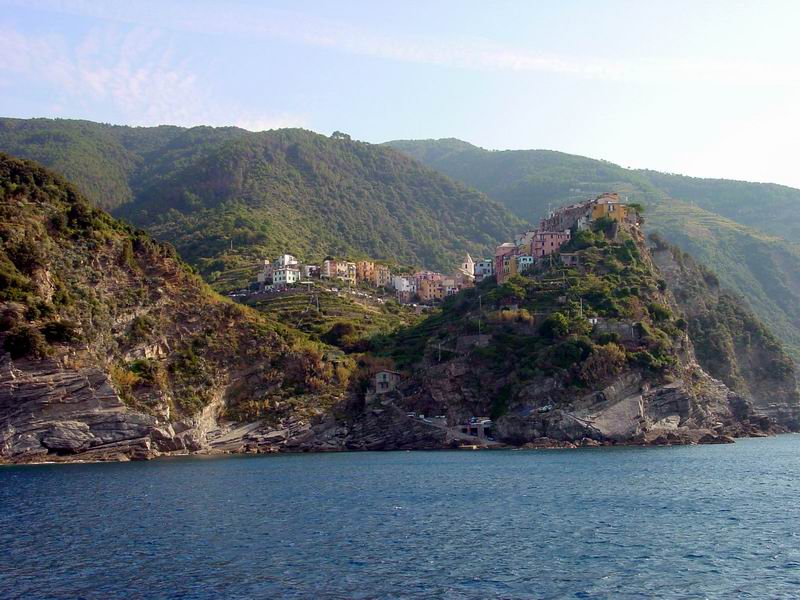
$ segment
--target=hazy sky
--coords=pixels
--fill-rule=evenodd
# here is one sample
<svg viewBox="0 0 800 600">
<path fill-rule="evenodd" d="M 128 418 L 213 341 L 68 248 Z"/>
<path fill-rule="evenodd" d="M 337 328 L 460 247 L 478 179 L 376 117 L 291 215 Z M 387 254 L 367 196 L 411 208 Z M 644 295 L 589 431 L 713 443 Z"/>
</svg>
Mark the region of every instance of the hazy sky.
<svg viewBox="0 0 800 600">
<path fill-rule="evenodd" d="M 327 134 L 338 129 L 371 143 L 400 138 L 457 137 L 488 148 L 548 148 L 610 160 L 623 165 L 696 175 L 776 182 L 800 187 L 798 151 L 800 144 L 800 2 L 690 2 L 468 1 L 263 1 L 189 2 L 0 0 L 0 116 L 50 116 L 129 124 L 236 125 L 255 130 L 296 125 Z"/>
</svg>

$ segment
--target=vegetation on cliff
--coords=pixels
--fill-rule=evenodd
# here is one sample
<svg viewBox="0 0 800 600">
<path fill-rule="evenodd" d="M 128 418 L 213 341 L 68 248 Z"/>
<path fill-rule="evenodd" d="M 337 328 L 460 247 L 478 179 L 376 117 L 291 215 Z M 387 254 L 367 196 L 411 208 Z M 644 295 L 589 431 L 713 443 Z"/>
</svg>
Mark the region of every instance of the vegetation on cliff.
<svg viewBox="0 0 800 600">
<path fill-rule="evenodd" d="M 698 361 L 705 370 L 741 394 L 753 397 L 760 408 L 795 430 L 800 424 L 800 401 L 794 362 L 781 342 L 747 306 L 741 297 L 723 288 L 714 272 L 697 262 L 688 254 L 669 244 L 658 234 L 651 235 L 652 253 L 660 270 L 668 281 L 671 292 L 687 321 L 689 336 L 693 343 Z"/>
<path fill-rule="evenodd" d="M 680 367 L 678 356 L 686 342 L 686 322 L 671 310 L 664 280 L 660 279 L 648 256 L 641 254 L 637 231 L 619 233 L 615 240 L 607 237 L 602 223 L 597 223 L 594 230 L 579 233 L 567 249 L 577 253 L 579 267 L 564 266 L 556 255 L 528 273 L 512 277 L 500 286 L 489 280 L 446 301 L 441 312 L 389 339 L 375 339 L 375 352 L 392 357 L 399 365 L 424 373 L 426 367 L 467 355 L 472 371 L 464 375 L 464 384 L 474 386 L 476 395 L 486 394 L 491 400 L 491 415 L 498 418 L 528 388 L 546 380 L 558 381 L 562 402 L 602 385 L 626 370 L 640 370 L 655 381 L 676 377 Z"/>
<path fill-rule="evenodd" d="M 34 163 L 0 155 L 0 344 L 7 358 L 23 364 L 54 361 L 66 370 L 95 366 L 108 375 L 118 394 L 137 410 L 172 420 L 191 416 L 213 402 L 237 418 L 313 412 L 339 402 L 352 365 L 343 357 L 334 364 L 325 359 L 326 348 L 290 327 L 267 320 L 257 312 L 220 298 L 178 257 L 174 249 L 94 208 L 78 191 L 60 177 Z"/>
</svg>

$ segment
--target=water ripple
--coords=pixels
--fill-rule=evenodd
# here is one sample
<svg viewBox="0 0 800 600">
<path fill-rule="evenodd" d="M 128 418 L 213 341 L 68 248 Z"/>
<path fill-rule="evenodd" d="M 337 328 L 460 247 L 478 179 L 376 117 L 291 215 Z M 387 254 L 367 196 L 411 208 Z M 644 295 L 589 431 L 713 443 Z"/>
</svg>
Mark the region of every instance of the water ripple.
<svg viewBox="0 0 800 600">
<path fill-rule="evenodd" d="M 210 598 L 453 598 L 794 598 L 800 596 L 800 502 L 800 436 L 783 437 L 744 441 L 728 446 L 668 448 L 603 448 L 579 451 L 363 453 L 327 455 L 171 459 L 147 463 L 96 465 L 53 465 L 0 468 L 0 598 Z"/>
</svg>

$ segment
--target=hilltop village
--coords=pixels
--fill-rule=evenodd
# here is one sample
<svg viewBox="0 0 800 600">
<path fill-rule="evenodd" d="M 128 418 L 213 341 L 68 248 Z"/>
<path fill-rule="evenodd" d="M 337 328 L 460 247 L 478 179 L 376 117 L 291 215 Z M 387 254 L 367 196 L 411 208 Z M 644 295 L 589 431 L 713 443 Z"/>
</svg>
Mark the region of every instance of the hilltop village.
<svg viewBox="0 0 800 600">
<path fill-rule="evenodd" d="M 349 287 L 364 286 L 393 292 L 398 302 L 402 304 L 416 303 L 433 304 L 489 278 L 495 278 L 499 284 L 516 274 L 521 274 L 532 269 L 544 260 L 552 260 L 555 254 L 565 265 L 572 265 L 578 260 L 575 253 L 559 252 L 574 234 L 601 219 L 606 219 L 611 226 L 625 222 L 636 223 L 639 217 L 616 193 L 607 193 L 590 200 L 551 211 L 540 223 L 538 228 L 526 231 L 512 241 L 503 243 L 496 248 L 494 256 L 475 261 L 467 252 L 454 273 L 446 274 L 425 270 L 402 274 L 392 273 L 387 265 L 367 260 L 352 261 L 329 256 L 319 265 L 302 263 L 293 255 L 283 254 L 272 260 L 265 260 L 257 277 L 250 287 L 249 293 L 280 292 L 294 286 L 311 283 L 315 280 L 338 282 Z"/>
</svg>

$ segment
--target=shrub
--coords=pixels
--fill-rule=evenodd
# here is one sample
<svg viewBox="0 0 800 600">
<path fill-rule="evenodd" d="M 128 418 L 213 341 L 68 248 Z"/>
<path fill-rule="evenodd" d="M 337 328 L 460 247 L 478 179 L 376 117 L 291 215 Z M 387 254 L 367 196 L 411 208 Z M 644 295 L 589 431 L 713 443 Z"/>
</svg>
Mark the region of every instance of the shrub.
<svg viewBox="0 0 800 600">
<path fill-rule="evenodd" d="M 358 331 L 356 327 L 352 322 L 341 321 L 333 324 L 329 330 L 320 337 L 326 343 L 342 348 L 351 348 L 358 339 Z"/>
<path fill-rule="evenodd" d="M 519 302 L 525 300 L 526 296 L 525 288 L 521 284 L 521 279 L 514 278 L 514 280 L 507 281 L 490 292 L 490 298 L 495 302 L 507 301 L 508 302 Z"/>
<path fill-rule="evenodd" d="M 148 338 L 155 325 L 154 320 L 150 317 L 143 315 L 135 317 L 131 322 L 128 332 L 129 339 L 134 343 L 142 342 Z"/>
<path fill-rule="evenodd" d="M 631 211 L 635 212 L 639 215 L 643 214 L 645 209 L 644 210 L 644 206 L 640 203 L 636 202 L 631 202 L 627 204 L 627 207 L 630 212 Z"/>
<path fill-rule="evenodd" d="M 551 348 L 549 352 L 549 358 L 552 365 L 559 368 L 568 369 L 586 359 L 590 354 L 592 350 L 592 344 L 588 339 L 582 338 L 577 338 L 565 341 Z"/>
<path fill-rule="evenodd" d="M 495 395 L 491 402 L 490 413 L 490 417 L 496 420 L 505 414 L 508 410 L 512 394 L 512 389 L 510 384 L 505 384 Z"/>
<path fill-rule="evenodd" d="M 46 264 L 46 258 L 45 253 L 41 244 L 34 241 L 26 239 L 21 241 L 14 247 L 8 248 L 8 253 L 11 260 L 20 272 L 29 275 Z"/>
<path fill-rule="evenodd" d="M 164 375 L 159 363 L 155 360 L 151 359 L 138 359 L 131 362 L 128 367 L 130 371 L 136 375 L 142 380 L 151 383 L 160 384 L 164 382 Z"/>
<path fill-rule="evenodd" d="M 656 322 L 661 322 L 670 320 L 672 316 L 670 309 L 662 304 L 653 302 L 649 303 L 647 308 L 650 315 L 652 319 Z"/>
<path fill-rule="evenodd" d="M 597 343 L 600 345 L 604 345 L 612 343 L 617 343 L 620 339 L 619 333 L 615 332 L 609 332 L 600 334 L 597 338 Z"/>
<path fill-rule="evenodd" d="M 114 364 L 109 368 L 109 374 L 118 392 L 124 396 L 129 396 L 133 388 L 140 383 L 141 379 L 139 375 L 129 370 L 126 366 Z"/>
<path fill-rule="evenodd" d="M 601 232 L 606 236 L 611 236 L 613 233 L 616 226 L 616 222 L 612 219 L 608 217 L 604 216 L 595 220 L 592 225 L 592 229 L 596 232 L 600 233 Z"/>
<path fill-rule="evenodd" d="M 13 328 L 6 336 L 3 346 L 6 351 L 14 358 L 19 358 L 28 356 L 32 357 L 41 358 L 45 356 L 49 353 L 49 347 L 43 335 L 36 329 L 27 325 L 23 325 Z"/>
<path fill-rule="evenodd" d="M 78 325 L 74 322 L 70 321 L 50 321 L 42 326 L 41 331 L 48 342 L 55 343 L 74 343 L 79 342 L 82 338 Z"/>
<path fill-rule="evenodd" d="M 562 313 L 558 312 L 553 312 L 543 323 L 540 332 L 542 335 L 551 339 L 557 339 L 565 336 L 569 333 L 570 327 L 569 319 Z"/>
<path fill-rule="evenodd" d="M 626 364 L 626 355 L 623 349 L 618 345 L 614 343 L 608 343 L 594 348 L 588 358 L 580 365 L 578 377 L 584 383 L 589 383 L 601 381 L 620 372 Z"/>
<path fill-rule="evenodd" d="M 597 244 L 597 237 L 589 230 L 585 229 L 577 232 L 564 247 L 564 250 L 569 251 L 583 250 Z"/>
</svg>

